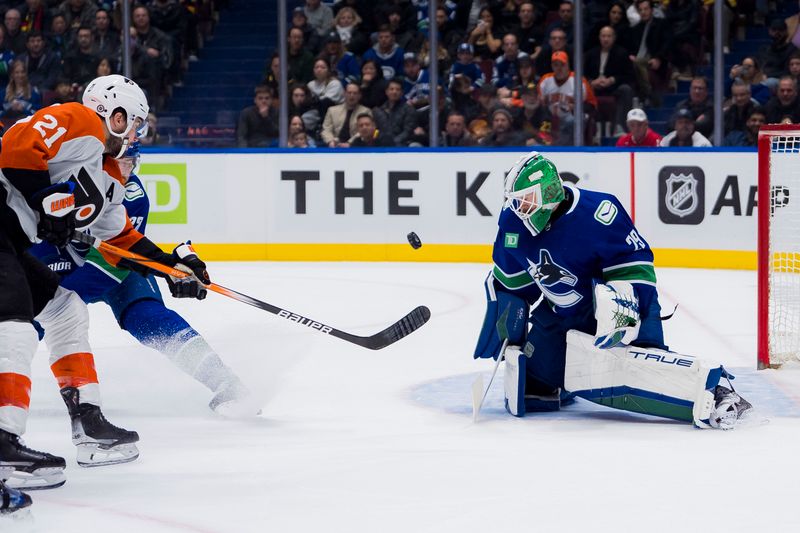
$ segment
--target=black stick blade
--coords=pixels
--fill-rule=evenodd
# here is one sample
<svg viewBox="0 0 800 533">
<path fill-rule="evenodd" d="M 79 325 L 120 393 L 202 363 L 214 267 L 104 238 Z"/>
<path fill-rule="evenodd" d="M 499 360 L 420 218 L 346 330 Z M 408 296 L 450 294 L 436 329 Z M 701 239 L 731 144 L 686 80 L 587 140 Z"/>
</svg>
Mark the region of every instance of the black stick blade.
<svg viewBox="0 0 800 533">
<path fill-rule="evenodd" d="M 431 314 L 429 309 L 425 306 L 419 306 L 402 318 L 382 331 L 369 337 L 362 337 L 351 341 L 366 348 L 374 350 L 378 350 L 390 345 L 405 337 L 421 327 L 430 319 Z"/>
</svg>

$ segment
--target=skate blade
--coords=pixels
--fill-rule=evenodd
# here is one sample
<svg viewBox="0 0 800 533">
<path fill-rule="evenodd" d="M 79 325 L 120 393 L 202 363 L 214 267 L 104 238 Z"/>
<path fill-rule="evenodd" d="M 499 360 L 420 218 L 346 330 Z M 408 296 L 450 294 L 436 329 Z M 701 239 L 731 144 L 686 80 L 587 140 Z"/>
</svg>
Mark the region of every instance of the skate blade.
<svg viewBox="0 0 800 533">
<path fill-rule="evenodd" d="M 66 481 L 63 468 L 58 467 L 40 468 L 31 473 L 15 470 L 8 478 L 6 482 L 7 486 L 16 489 L 26 491 L 51 489 L 62 486 Z"/>
<path fill-rule="evenodd" d="M 77 463 L 81 466 L 85 468 L 126 463 L 133 461 L 139 457 L 139 451 L 137 446 L 133 443 L 120 444 L 109 448 L 104 448 L 103 445 L 96 443 L 90 444 L 81 444 L 76 446 L 77 452 Z"/>
</svg>

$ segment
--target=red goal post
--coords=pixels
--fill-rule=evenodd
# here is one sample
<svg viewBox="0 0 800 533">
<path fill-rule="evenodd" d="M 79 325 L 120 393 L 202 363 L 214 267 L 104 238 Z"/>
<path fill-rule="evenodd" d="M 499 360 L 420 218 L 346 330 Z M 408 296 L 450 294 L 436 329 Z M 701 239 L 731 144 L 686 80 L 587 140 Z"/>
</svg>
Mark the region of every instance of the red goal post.
<svg viewBox="0 0 800 533">
<path fill-rule="evenodd" d="M 758 328 L 757 335 L 758 369 L 778 367 L 789 361 L 800 359 L 800 124 L 764 125 L 759 131 L 758 142 L 758 301 L 757 314 Z"/>
</svg>

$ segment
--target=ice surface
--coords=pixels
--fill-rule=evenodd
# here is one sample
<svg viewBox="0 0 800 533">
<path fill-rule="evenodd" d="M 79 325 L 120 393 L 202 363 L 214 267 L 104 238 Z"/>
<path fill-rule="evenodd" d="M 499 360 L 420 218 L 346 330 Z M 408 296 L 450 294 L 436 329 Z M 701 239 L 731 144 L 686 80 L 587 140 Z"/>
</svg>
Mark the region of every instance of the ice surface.
<svg viewBox="0 0 800 533">
<path fill-rule="evenodd" d="M 671 531 L 800 531 L 800 515 L 796 509 L 800 460 L 800 369 L 755 372 L 755 273 L 661 268 L 658 279 L 665 314 L 680 303 L 676 316 L 664 324 L 671 349 L 720 360 L 736 374 L 738 390 L 772 420 L 768 425 L 730 432 L 693 430 L 689 425 L 602 408 L 583 401 L 559 413 L 515 419 L 503 413 L 500 371 L 477 424 L 471 422 L 470 384 L 479 371 L 489 377 L 493 361 L 474 361 L 471 355 L 484 311 L 483 281 L 487 265 L 347 263 L 220 263 L 208 269 L 219 283 L 345 330 L 368 336 L 424 303 L 433 310 L 430 323 L 395 345 L 375 353 L 315 332 L 224 297 L 212 294 L 204 302 L 167 300 L 200 332 L 263 401 L 263 416 L 249 421 L 222 420 L 206 408 L 211 393 L 178 371 L 162 355 L 141 346 L 117 327 L 109 308 L 91 305 L 92 337 L 107 417 L 114 423 L 141 433 L 141 459 L 126 465 L 86 469 L 76 466 L 66 413 L 49 370 L 43 345 L 34 362 L 32 409 L 26 439 L 30 446 L 68 457 L 67 484 L 60 489 L 33 493 L 32 519 L 25 521 L 0 520 L 0 532 L 312 532 Z"/>
</svg>

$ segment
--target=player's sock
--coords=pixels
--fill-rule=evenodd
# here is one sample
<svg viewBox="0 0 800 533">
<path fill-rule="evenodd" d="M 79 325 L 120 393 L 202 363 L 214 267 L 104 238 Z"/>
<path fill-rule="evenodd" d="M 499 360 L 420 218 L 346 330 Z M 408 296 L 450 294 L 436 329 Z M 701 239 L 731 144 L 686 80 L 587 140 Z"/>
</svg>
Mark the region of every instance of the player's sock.
<svg viewBox="0 0 800 533">
<path fill-rule="evenodd" d="M 8 479 L 8 485 L 14 488 L 24 488 L 28 490 L 45 489 L 59 487 L 65 483 L 64 471 L 66 464 L 63 458 L 43 452 L 37 451 L 27 447 L 19 436 L 4 430 L 0 429 L 0 469 L 5 470 L 12 469 Z"/>
<path fill-rule="evenodd" d="M 99 406 L 81 401 L 80 392 L 76 387 L 66 387 L 61 389 L 61 394 L 68 408 L 72 426 L 72 440 L 77 449 L 77 461 L 80 466 L 89 467 L 123 463 L 135 460 L 139 455 L 139 451 L 135 443 L 139 440 L 138 433 L 120 428 L 110 423 L 103 414 Z"/>
</svg>

